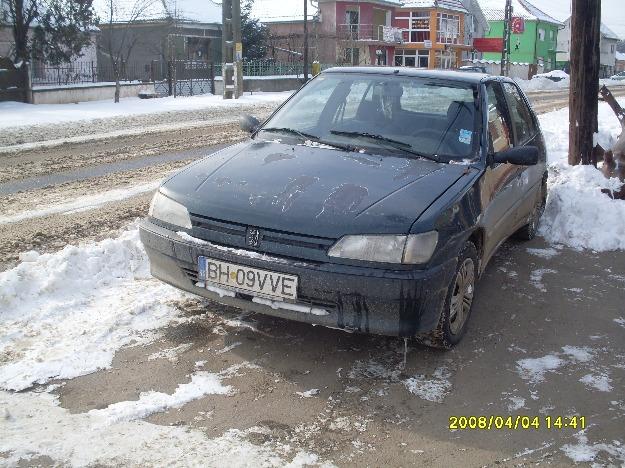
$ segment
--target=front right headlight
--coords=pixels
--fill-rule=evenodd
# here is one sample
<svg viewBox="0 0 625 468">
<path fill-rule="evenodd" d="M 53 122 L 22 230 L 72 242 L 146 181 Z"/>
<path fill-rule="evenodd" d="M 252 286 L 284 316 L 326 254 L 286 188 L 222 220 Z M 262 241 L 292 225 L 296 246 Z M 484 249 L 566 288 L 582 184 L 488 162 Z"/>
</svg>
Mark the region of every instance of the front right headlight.
<svg viewBox="0 0 625 468">
<path fill-rule="evenodd" d="M 158 191 L 157 191 L 152 200 L 149 210 L 149 216 L 173 225 L 189 229 L 192 228 L 190 217 L 187 209 L 181 204 L 167 197 Z"/>
</svg>

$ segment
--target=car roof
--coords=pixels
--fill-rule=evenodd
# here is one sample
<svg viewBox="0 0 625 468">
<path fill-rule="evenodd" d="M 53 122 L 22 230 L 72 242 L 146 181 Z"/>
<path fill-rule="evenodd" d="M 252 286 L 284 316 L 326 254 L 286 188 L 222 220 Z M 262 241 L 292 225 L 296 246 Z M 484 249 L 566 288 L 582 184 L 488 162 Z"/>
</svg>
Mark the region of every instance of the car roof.
<svg viewBox="0 0 625 468">
<path fill-rule="evenodd" d="M 417 69 L 408 67 L 388 66 L 380 66 L 378 67 L 334 67 L 323 71 L 322 73 L 353 73 L 366 74 L 389 75 L 411 76 L 415 77 L 441 79 L 471 84 L 478 84 L 486 80 L 495 78 L 491 75 L 480 73 L 451 70 L 441 70 Z"/>
</svg>

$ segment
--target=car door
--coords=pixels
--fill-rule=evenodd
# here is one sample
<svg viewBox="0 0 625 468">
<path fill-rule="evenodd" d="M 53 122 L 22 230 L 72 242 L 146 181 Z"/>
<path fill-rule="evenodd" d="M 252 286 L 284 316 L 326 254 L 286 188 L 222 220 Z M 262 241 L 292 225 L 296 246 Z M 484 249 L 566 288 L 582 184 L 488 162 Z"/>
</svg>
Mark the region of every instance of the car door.
<svg viewBox="0 0 625 468">
<path fill-rule="evenodd" d="M 514 208 L 515 227 L 523 225 L 539 200 L 541 186 L 545 168 L 545 151 L 543 139 L 534 115 L 530 110 L 525 99 L 515 83 L 504 82 L 502 86 L 510 116 L 514 138 L 514 146 L 538 146 L 540 157 L 539 164 L 528 166 L 517 166 L 516 183 L 514 190 L 516 194 L 517 202 Z"/>
<path fill-rule="evenodd" d="M 513 225 L 515 221 L 514 208 L 518 200 L 517 183 L 517 176 L 520 170 L 518 166 L 507 163 L 488 164 L 480 183 L 480 192 L 482 215 L 480 223 L 484 230 L 484 248 L 483 263 L 484 267 L 496 249 L 513 231 Z M 514 138 L 511 121 L 503 91 L 499 82 L 492 81 L 486 84 L 487 111 L 488 115 L 488 128 L 489 160 L 495 153 L 503 151 L 514 146 Z"/>
</svg>

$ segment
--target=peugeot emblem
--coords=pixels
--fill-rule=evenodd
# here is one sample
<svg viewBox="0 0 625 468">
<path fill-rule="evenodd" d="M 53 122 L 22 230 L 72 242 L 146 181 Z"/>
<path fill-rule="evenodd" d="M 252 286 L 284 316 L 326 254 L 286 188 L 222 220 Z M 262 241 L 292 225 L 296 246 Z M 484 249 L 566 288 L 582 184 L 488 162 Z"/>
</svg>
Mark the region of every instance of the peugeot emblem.
<svg viewBox="0 0 625 468">
<path fill-rule="evenodd" d="M 261 233 L 259 229 L 251 227 L 247 229 L 246 238 L 246 243 L 249 247 L 258 248 L 260 245 L 261 237 Z"/>
</svg>

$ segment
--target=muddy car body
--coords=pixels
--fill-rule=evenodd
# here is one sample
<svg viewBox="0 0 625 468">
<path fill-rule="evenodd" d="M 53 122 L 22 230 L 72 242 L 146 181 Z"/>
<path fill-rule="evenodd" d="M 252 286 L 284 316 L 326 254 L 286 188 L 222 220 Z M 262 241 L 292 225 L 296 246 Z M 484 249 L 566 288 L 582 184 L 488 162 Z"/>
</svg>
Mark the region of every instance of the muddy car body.
<svg viewBox="0 0 625 468">
<path fill-rule="evenodd" d="M 141 234 L 154 276 L 177 287 L 229 305 L 266 314 L 351 331 L 419 338 L 440 348 L 453 346 L 464 334 L 473 299 L 475 283 L 498 246 L 514 232 L 525 238 L 533 238 L 546 196 L 545 146 L 538 122 L 521 90 L 509 79 L 473 73 L 424 71 L 399 68 L 355 68 L 327 70 L 292 96 L 262 125 L 248 118 L 244 126 L 252 132 L 252 139 L 217 152 L 187 167 L 164 182 L 154 198 L 148 218 L 142 223 Z"/>
</svg>

